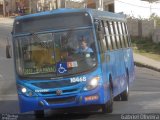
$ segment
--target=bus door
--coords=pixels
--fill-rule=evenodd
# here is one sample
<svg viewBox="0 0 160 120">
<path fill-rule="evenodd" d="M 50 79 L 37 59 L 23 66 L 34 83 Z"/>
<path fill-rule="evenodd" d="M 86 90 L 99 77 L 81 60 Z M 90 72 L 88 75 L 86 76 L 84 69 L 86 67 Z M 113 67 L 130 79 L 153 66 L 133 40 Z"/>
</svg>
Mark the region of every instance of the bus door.
<svg viewBox="0 0 160 120">
<path fill-rule="evenodd" d="M 104 28 L 102 28 L 102 21 L 98 20 L 95 21 L 96 27 L 96 35 L 97 41 L 99 48 L 99 55 L 101 59 L 101 65 L 102 75 L 104 90 L 104 97 L 105 101 L 109 100 L 110 99 L 109 95 L 109 91 L 108 89 L 109 83 L 108 76 L 110 68 L 110 61 L 108 61 L 106 57 L 107 55 L 109 59 L 110 55 L 109 52 L 108 54 L 106 43 L 104 33 L 105 35 L 104 30 Z"/>
<path fill-rule="evenodd" d="M 106 61 L 110 61 L 111 66 L 110 67 L 109 69 L 111 70 L 112 81 L 114 90 L 114 95 L 117 95 L 119 90 L 119 81 L 120 83 L 119 76 L 119 69 L 121 64 L 119 58 L 120 57 L 119 52 L 117 45 L 116 39 L 116 35 L 113 21 L 107 21 L 104 23 L 106 34 L 105 38 L 106 36 L 107 47 L 109 56 L 109 60 L 108 58 L 108 54 L 106 57 L 108 60 Z"/>
<path fill-rule="evenodd" d="M 125 87 L 127 84 L 128 83 L 127 78 L 128 77 L 127 74 L 129 73 L 127 73 L 129 69 L 127 68 L 129 68 L 129 64 L 130 60 L 129 61 L 130 56 L 130 52 L 129 51 L 131 50 L 128 49 L 129 45 L 127 37 L 127 31 L 125 27 L 127 27 L 124 25 L 127 25 L 123 22 L 120 23 L 119 21 L 119 28 L 121 32 L 120 31 L 121 35 L 121 42 L 123 50 L 122 48 L 123 51 L 122 54 L 123 57 L 121 58 L 123 61 L 124 66 L 123 64 L 124 67 L 122 68 L 125 68 L 124 72 L 123 76 L 124 74 L 123 80 L 122 78 L 123 85 L 121 85 L 122 89 L 125 89 Z"/>
<path fill-rule="evenodd" d="M 98 35 L 98 38 L 100 45 L 99 44 L 100 48 L 101 53 L 100 51 L 100 53 L 102 66 L 102 70 L 104 78 L 102 79 L 106 80 L 106 84 L 109 85 L 109 77 L 111 74 L 112 78 L 113 92 L 115 95 L 118 88 L 118 84 L 116 78 L 116 63 L 115 65 L 116 60 L 115 56 L 116 56 L 114 51 L 112 51 L 111 43 L 111 39 L 109 33 L 106 21 L 102 20 L 100 21 L 99 22 L 100 29 L 99 31 L 97 37 Z"/>
<path fill-rule="evenodd" d="M 122 93 L 122 91 L 124 84 L 124 77 L 123 77 L 125 73 L 125 68 L 123 55 L 123 51 L 122 42 L 121 42 L 123 38 L 122 37 L 123 34 L 122 33 L 121 25 L 120 22 L 114 21 L 107 21 L 108 29 L 110 38 L 107 38 L 111 40 L 110 41 L 109 47 L 113 52 L 114 50 L 114 55 L 115 59 L 116 59 L 114 64 L 116 65 L 114 66 L 115 68 L 114 72 L 116 72 L 115 75 L 116 90 L 115 95 L 118 95 L 121 91 Z"/>
<path fill-rule="evenodd" d="M 127 70 L 128 68 L 128 73 L 129 81 L 130 83 L 130 78 L 134 79 L 134 67 L 133 52 L 131 48 L 130 49 L 131 43 L 128 31 L 127 26 L 127 24 L 126 23 L 122 23 L 122 28 L 124 35 L 124 40 L 126 48 L 124 51 L 124 59 Z"/>
</svg>

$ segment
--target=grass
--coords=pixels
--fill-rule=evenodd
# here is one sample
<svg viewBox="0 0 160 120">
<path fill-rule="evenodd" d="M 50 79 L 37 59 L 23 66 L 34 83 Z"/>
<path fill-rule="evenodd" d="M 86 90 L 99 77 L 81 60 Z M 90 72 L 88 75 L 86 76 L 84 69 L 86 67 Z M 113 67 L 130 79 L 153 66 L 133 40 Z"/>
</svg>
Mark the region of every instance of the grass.
<svg viewBox="0 0 160 120">
<path fill-rule="evenodd" d="M 153 43 L 152 40 L 148 39 L 144 39 L 132 38 L 132 44 L 134 52 L 142 55 L 155 60 L 160 61 L 160 43 Z"/>
</svg>

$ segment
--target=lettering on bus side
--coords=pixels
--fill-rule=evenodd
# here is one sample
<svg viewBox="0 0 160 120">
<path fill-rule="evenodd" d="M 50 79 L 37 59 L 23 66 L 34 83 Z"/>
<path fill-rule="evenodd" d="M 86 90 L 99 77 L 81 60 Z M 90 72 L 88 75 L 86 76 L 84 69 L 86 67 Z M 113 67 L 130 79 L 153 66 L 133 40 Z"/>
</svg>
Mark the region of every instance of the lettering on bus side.
<svg viewBox="0 0 160 120">
<path fill-rule="evenodd" d="M 85 76 L 81 77 L 76 77 L 70 78 L 70 82 L 72 83 L 79 82 L 85 82 L 87 80 Z"/>
</svg>

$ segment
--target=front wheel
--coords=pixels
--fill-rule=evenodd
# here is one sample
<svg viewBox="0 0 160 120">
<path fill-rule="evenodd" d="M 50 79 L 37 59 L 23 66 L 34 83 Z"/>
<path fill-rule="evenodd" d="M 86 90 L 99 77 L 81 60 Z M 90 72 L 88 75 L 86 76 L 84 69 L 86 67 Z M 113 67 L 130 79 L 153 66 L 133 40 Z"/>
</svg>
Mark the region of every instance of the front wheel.
<svg viewBox="0 0 160 120">
<path fill-rule="evenodd" d="M 102 105 L 102 113 L 112 113 L 113 111 L 113 92 L 111 86 L 110 89 L 110 99 L 107 103 Z"/>
<path fill-rule="evenodd" d="M 43 118 L 44 116 L 44 110 L 36 110 L 35 112 L 34 110 L 35 117 L 38 118 Z"/>
</svg>

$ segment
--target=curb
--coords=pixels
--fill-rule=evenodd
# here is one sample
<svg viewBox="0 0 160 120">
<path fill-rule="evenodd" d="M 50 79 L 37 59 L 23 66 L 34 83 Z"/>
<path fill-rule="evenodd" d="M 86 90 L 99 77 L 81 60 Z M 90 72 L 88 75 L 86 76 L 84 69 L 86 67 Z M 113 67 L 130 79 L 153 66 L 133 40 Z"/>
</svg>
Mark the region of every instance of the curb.
<svg viewBox="0 0 160 120">
<path fill-rule="evenodd" d="M 5 17 L 1 17 L 0 15 L 0 19 L 15 19 L 17 17 L 15 16 Z"/>
<path fill-rule="evenodd" d="M 10 95 L 0 95 L 0 101 L 13 100 L 18 100 L 18 95 L 16 94 L 10 94 L 12 95 L 8 94 Z"/>
<path fill-rule="evenodd" d="M 134 61 L 134 64 L 139 67 L 143 67 L 154 70 L 155 71 L 160 72 L 160 68 L 157 68 L 146 64 Z"/>
</svg>

